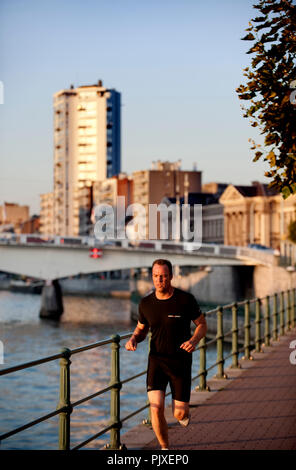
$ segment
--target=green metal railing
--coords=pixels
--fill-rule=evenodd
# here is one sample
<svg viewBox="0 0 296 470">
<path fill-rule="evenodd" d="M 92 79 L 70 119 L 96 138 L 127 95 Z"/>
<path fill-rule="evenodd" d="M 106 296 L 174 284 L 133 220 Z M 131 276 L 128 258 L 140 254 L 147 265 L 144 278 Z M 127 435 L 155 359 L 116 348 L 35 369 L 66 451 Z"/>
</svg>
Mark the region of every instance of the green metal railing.
<svg viewBox="0 0 296 470">
<path fill-rule="evenodd" d="M 60 359 L 60 394 L 58 406 L 56 410 L 39 418 L 0 436 L 1 441 L 53 417 L 59 415 L 59 450 L 70 450 L 71 414 L 74 408 L 104 393 L 110 392 L 110 424 L 99 432 L 71 449 L 77 450 L 110 431 L 110 443 L 104 446 L 108 449 L 125 449 L 125 444 L 121 444 L 120 433 L 123 423 L 149 407 L 149 402 L 122 419 L 120 415 L 120 391 L 123 385 L 145 374 L 146 370 L 124 380 L 120 381 L 120 341 L 130 338 L 132 332 L 124 335 L 115 335 L 109 339 L 81 347 L 72 350 L 65 348 L 58 354 L 9 368 L 0 371 L 0 375 L 5 375 L 28 368 Z M 209 390 L 207 379 L 208 372 L 216 367 L 217 371 L 216 378 L 223 379 L 227 378 L 224 370 L 225 360 L 232 358 L 231 368 L 239 368 L 239 354 L 244 353 L 243 359 L 252 361 L 251 351 L 261 352 L 263 344 L 267 346 L 272 346 L 271 338 L 276 342 L 281 335 L 295 327 L 295 298 L 296 288 L 272 295 L 272 315 L 270 305 L 271 300 L 270 296 L 243 301 L 218 307 L 205 313 L 206 317 L 216 315 L 217 336 L 208 342 L 204 337 L 199 343 L 197 350 L 199 351 L 199 374 L 192 377 L 192 381 L 199 378 L 198 391 L 204 391 Z M 92 349 L 100 347 L 111 344 L 111 376 L 109 386 L 102 389 L 75 402 L 71 402 L 71 383 L 70 379 L 71 357 L 76 354 Z M 207 347 L 216 342 L 217 360 L 210 367 L 206 367 Z M 224 334 L 223 314 L 228 308 L 232 312 L 232 329 Z M 227 336 L 231 336 L 231 353 L 225 357 L 224 350 L 224 344 Z M 244 314 L 244 323 L 242 327 L 238 327 L 238 308 L 243 308 Z M 254 322 L 251 322 L 251 305 L 255 310 Z M 243 346 L 239 348 L 240 340 L 239 333 L 243 333 Z M 147 419 L 142 422 L 151 425 L 149 413 Z M 262 320 L 264 320 L 264 332 L 262 332 Z M 254 337 L 252 340 L 252 326 L 254 330 Z M 264 316 L 261 314 L 264 307 Z M 172 393 L 168 391 L 167 396 Z"/>
</svg>

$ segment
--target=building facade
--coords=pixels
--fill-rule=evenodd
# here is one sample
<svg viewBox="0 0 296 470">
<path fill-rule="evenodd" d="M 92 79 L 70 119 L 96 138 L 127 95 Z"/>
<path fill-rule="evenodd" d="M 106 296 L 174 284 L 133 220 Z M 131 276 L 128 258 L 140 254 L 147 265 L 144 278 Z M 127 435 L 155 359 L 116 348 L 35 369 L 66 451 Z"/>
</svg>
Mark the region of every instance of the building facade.
<svg viewBox="0 0 296 470">
<path fill-rule="evenodd" d="M 78 236 L 85 236 L 90 234 L 92 226 L 91 221 L 91 215 L 93 204 L 93 185 L 85 185 L 78 188 L 77 194 L 77 198 L 79 210 L 79 227 Z"/>
<path fill-rule="evenodd" d="M 282 243 L 286 240 L 288 232 L 288 226 L 291 221 L 296 219 L 296 195 L 291 196 L 284 201 L 282 195 L 262 184 L 254 181 L 251 186 L 245 186 L 229 185 L 220 197 L 219 201 L 224 207 L 224 241 L 225 245 L 244 246 L 251 244 L 258 244 L 276 249 L 280 249 Z"/>
<path fill-rule="evenodd" d="M 53 192 L 54 198 L 54 232 L 58 235 L 73 236 L 78 235 L 80 231 L 79 227 L 82 212 L 85 213 L 85 207 L 80 210 L 81 193 L 90 192 L 87 188 L 91 188 L 94 181 L 101 181 L 107 178 L 120 173 L 121 163 L 120 99 L 120 94 L 115 90 L 106 89 L 100 80 L 97 84 L 77 87 L 59 91 L 54 96 L 54 188 Z"/>
<path fill-rule="evenodd" d="M 50 193 L 45 193 L 40 195 L 40 227 L 39 229 L 41 234 L 46 235 L 53 235 L 54 233 L 53 214 L 53 194 L 52 192 Z"/>
<path fill-rule="evenodd" d="M 181 165 L 180 161 L 177 162 L 157 161 L 153 163 L 152 169 L 134 172 L 132 175 L 133 183 L 133 204 L 140 204 L 146 211 L 139 212 L 137 218 L 140 224 L 146 227 L 145 234 L 145 238 L 149 239 L 149 204 L 160 204 L 164 198 L 175 198 L 178 205 L 182 197 L 186 198 L 190 192 L 201 192 L 201 171 L 189 171 L 181 170 Z M 157 231 L 157 236 L 159 236 L 159 230 L 160 222 L 159 220 Z"/>
<path fill-rule="evenodd" d="M 132 204 L 133 190 L 133 183 L 132 178 L 124 173 L 123 173 L 103 181 L 94 182 L 93 189 L 93 205 L 94 211 L 97 205 L 106 205 L 111 206 L 114 211 L 114 216 L 117 222 L 118 197 L 125 198 L 121 200 L 123 201 L 122 208 L 124 210 L 124 214 L 120 212 L 122 220 L 120 222 L 121 227 L 123 228 L 127 222 L 127 220 L 125 216 L 125 212 L 128 206 Z M 94 213 L 92 217 L 93 222 L 95 222 Z M 116 233 L 113 234 L 116 236 Z"/>
<path fill-rule="evenodd" d="M 30 219 L 29 212 L 29 206 L 20 206 L 19 204 L 4 202 L 3 206 L 0 206 L 0 227 L 2 226 L 1 232 L 6 230 L 5 226 L 6 227 L 10 227 L 15 233 L 21 233 L 21 228 L 23 223 Z"/>
<path fill-rule="evenodd" d="M 189 224 L 190 234 L 193 234 L 191 238 L 186 241 L 193 241 L 194 237 L 198 235 L 199 240 L 203 243 L 209 243 L 224 244 L 224 223 L 223 206 L 217 202 L 219 198 L 218 194 L 205 193 L 189 193 L 186 203 L 190 206 Z M 200 224 L 200 220 L 195 220 L 195 215 L 194 206 L 197 205 L 202 205 L 202 210 L 201 227 Z M 185 199 L 183 196 L 180 200 L 180 212 L 181 224 L 184 217 L 187 217 L 187 213 L 185 214 L 183 210 L 183 204 L 185 204 Z M 179 241 L 174 238 L 172 221 L 169 217 L 169 239 Z M 162 201 L 165 205 L 176 204 L 176 198 L 164 198 Z M 180 231 L 181 235 L 180 240 L 183 241 L 183 236 L 182 231 Z"/>
<path fill-rule="evenodd" d="M 226 183 L 213 182 L 209 182 L 202 185 L 202 192 L 204 199 L 202 211 L 203 229 L 203 243 L 211 243 L 224 244 L 224 209 L 223 205 L 219 203 L 219 199 L 222 194 L 229 185 Z M 209 196 L 207 199 L 207 194 Z"/>
<path fill-rule="evenodd" d="M 96 206 L 100 204 L 107 204 L 113 207 L 116 207 L 117 201 L 117 196 L 123 196 L 125 199 L 125 207 L 131 204 L 133 195 L 132 191 L 133 183 L 132 179 L 124 173 L 118 175 L 107 179 L 102 181 L 98 181 L 93 184 L 93 205 Z"/>
<path fill-rule="evenodd" d="M 33 215 L 30 219 L 22 223 L 21 226 L 20 232 L 24 234 L 39 234 L 40 232 L 40 216 L 36 215 Z"/>
<path fill-rule="evenodd" d="M 224 221 L 223 206 L 218 203 L 212 203 L 207 205 L 203 205 L 202 210 L 202 220 L 203 226 L 202 239 L 203 243 L 207 243 L 224 244 Z"/>
</svg>

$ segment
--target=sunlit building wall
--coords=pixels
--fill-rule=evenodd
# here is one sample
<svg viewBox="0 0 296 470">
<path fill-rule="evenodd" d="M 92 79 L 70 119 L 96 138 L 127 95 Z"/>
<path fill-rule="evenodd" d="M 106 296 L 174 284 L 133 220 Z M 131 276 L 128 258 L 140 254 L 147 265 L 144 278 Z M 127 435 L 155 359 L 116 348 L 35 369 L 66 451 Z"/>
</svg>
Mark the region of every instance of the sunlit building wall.
<svg viewBox="0 0 296 470">
<path fill-rule="evenodd" d="M 41 234 L 46 235 L 53 235 L 54 233 L 53 220 L 53 194 L 52 192 L 50 193 L 45 193 L 40 195 L 40 227 L 39 229 Z"/>
<path fill-rule="evenodd" d="M 142 220 L 142 224 L 146 226 L 146 238 L 149 238 L 149 204 L 160 204 L 164 197 L 177 199 L 177 205 L 181 197 L 188 195 L 189 192 L 201 192 L 202 173 L 199 171 L 191 171 L 181 170 L 181 161 L 173 162 L 159 160 L 152 163 L 152 169 L 137 171 L 132 173 L 133 185 L 133 203 L 137 203 L 141 205 L 145 208 L 145 213 L 137 215 L 139 221 Z M 158 228 L 158 236 L 159 234 L 159 226 Z"/>
<path fill-rule="evenodd" d="M 29 206 L 22 206 L 16 203 L 12 203 L 4 202 L 3 206 L 0 206 L 0 231 L 4 231 L 8 228 L 13 228 L 14 233 L 21 233 L 21 227 L 22 223 L 23 223 L 29 219 Z"/>
<path fill-rule="evenodd" d="M 131 177 L 124 173 L 118 175 L 102 181 L 95 182 L 93 186 L 93 218 L 94 216 L 96 207 L 100 205 L 106 205 L 111 206 L 114 212 L 114 216 L 117 224 L 122 228 L 127 222 L 129 218 L 126 219 L 124 211 L 124 218 L 122 218 L 122 208 L 125 212 L 128 207 L 133 201 L 133 182 Z M 92 222 L 95 223 L 95 217 Z M 118 202 L 121 207 L 118 207 Z M 118 220 L 117 221 L 117 214 L 118 214 Z M 119 213 L 116 213 L 118 209 Z"/>
<path fill-rule="evenodd" d="M 224 207 L 224 245 L 243 246 L 250 244 L 261 245 L 284 251 L 284 245 L 288 237 L 288 228 L 290 223 L 296 219 L 296 194 L 284 200 L 281 194 L 267 185 L 257 182 L 252 182 L 252 186 L 229 185 L 222 194 L 219 201 Z"/>
<path fill-rule="evenodd" d="M 81 189 L 87 187 L 91 187 L 94 181 L 100 181 L 120 173 L 121 164 L 120 143 L 120 94 L 115 90 L 108 90 L 100 81 L 95 85 L 88 85 L 59 91 L 54 96 L 54 230 L 56 234 L 74 236 L 79 234 Z"/>
</svg>

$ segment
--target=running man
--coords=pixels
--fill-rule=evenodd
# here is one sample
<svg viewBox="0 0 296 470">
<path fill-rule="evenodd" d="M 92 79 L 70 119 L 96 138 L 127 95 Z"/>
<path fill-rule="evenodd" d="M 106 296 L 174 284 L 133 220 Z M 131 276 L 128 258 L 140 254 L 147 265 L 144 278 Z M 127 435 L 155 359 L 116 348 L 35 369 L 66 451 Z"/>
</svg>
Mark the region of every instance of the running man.
<svg viewBox="0 0 296 470">
<path fill-rule="evenodd" d="M 192 353 L 199 342 L 205 335 L 207 330 L 206 321 L 194 296 L 189 293 L 172 286 L 171 282 L 173 275 L 170 260 L 158 259 L 153 262 L 152 269 L 152 277 L 155 290 L 140 301 L 138 322 L 133 334 L 125 346 L 128 351 L 135 351 L 138 343 L 144 340 L 150 328 L 151 332 L 151 339 L 147 375 L 147 389 L 151 412 L 152 427 L 162 450 L 169 449 L 168 434 L 168 426 L 164 415 L 165 403 L 165 390 L 169 382 L 172 393 L 172 408 L 174 416 L 183 426 L 187 426 L 190 420 L 189 411 L 189 406 L 191 387 L 191 377 Z M 195 324 L 196 328 L 192 337 L 190 326 L 192 320 Z"/>
</svg>

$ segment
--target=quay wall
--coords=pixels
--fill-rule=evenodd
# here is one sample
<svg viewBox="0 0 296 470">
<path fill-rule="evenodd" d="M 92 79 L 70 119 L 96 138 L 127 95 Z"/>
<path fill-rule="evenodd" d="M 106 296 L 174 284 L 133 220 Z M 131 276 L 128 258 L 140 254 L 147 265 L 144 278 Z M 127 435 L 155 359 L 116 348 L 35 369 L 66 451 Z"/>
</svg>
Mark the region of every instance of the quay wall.
<svg viewBox="0 0 296 470">
<path fill-rule="evenodd" d="M 85 278 L 71 278 L 59 280 L 63 295 L 78 295 L 76 296 L 85 295 L 103 297 L 109 297 L 130 298 L 130 281 L 127 279 L 100 279 L 83 277 Z M 10 290 L 10 279 L 0 279 L 0 290 Z"/>
<path fill-rule="evenodd" d="M 247 299 L 269 295 L 296 287 L 296 272 L 289 272 L 286 268 L 277 266 L 212 266 L 214 267 L 205 268 L 198 270 L 194 267 L 182 268 L 182 274 L 174 276 L 172 283 L 175 286 L 190 292 L 202 303 L 208 303 L 217 305 L 230 303 Z M 148 279 L 140 279 L 131 281 L 131 290 L 139 292 L 140 295 L 144 295 L 153 287 L 152 280 Z"/>
<path fill-rule="evenodd" d="M 265 266 L 215 266 L 198 268 L 194 267 L 182 267 L 180 271 L 176 270 L 173 280 L 173 285 L 190 292 L 202 303 L 215 305 L 231 303 L 249 298 L 262 297 L 296 287 L 296 272 L 290 271 L 283 267 L 277 266 Z M 129 298 L 132 292 L 136 292 L 141 296 L 145 295 L 153 286 L 152 281 L 149 277 L 143 277 L 136 279 L 104 279 L 94 278 L 86 277 L 63 279 L 59 281 L 64 295 L 86 295 L 107 297 L 114 296 Z M 0 279 L 0 289 L 9 289 L 9 279 Z"/>
<path fill-rule="evenodd" d="M 89 278 L 83 277 L 85 278 L 70 278 L 59 281 L 62 289 L 63 295 L 87 295 L 103 297 L 107 297 L 111 296 L 128 298 L 130 295 L 130 284 L 128 279 L 103 279 Z"/>
<path fill-rule="evenodd" d="M 197 270 L 194 267 L 182 268 L 182 274 L 176 275 L 173 278 L 172 284 L 176 287 L 190 292 L 196 297 L 199 302 L 209 304 L 224 304 L 244 299 L 253 295 L 252 279 L 253 277 L 253 267 L 248 267 L 214 266 L 215 267 L 205 268 Z M 153 287 L 152 280 L 148 279 L 140 279 L 131 282 L 132 290 L 139 292 L 140 295 L 144 295 Z"/>
</svg>

